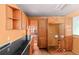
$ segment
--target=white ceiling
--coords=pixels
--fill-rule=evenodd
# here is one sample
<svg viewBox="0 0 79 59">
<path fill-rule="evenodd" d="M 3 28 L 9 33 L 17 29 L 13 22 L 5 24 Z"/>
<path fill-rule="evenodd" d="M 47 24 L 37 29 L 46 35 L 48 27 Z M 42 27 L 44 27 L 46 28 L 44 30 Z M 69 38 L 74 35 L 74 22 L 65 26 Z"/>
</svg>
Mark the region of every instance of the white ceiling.
<svg viewBox="0 0 79 59">
<path fill-rule="evenodd" d="M 63 4 L 65 5 L 61 4 L 18 4 L 18 5 L 27 15 L 32 16 L 57 16 L 68 15 L 66 14 L 70 13 L 74 11 L 78 11 L 79 9 L 79 4 Z"/>
</svg>

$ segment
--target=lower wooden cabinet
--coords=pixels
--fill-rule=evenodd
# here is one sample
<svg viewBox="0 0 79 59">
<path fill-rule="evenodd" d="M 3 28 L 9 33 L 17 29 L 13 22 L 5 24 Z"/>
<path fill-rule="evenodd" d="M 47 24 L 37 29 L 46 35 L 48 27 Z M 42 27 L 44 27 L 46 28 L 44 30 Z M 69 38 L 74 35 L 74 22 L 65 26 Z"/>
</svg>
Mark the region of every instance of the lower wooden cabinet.
<svg viewBox="0 0 79 59">
<path fill-rule="evenodd" d="M 29 55 L 32 55 L 34 50 L 34 40 L 33 38 L 30 44 L 29 51 Z"/>
<path fill-rule="evenodd" d="M 72 50 L 73 42 L 73 36 L 65 36 L 65 49 L 68 51 Z"/>
</svg>

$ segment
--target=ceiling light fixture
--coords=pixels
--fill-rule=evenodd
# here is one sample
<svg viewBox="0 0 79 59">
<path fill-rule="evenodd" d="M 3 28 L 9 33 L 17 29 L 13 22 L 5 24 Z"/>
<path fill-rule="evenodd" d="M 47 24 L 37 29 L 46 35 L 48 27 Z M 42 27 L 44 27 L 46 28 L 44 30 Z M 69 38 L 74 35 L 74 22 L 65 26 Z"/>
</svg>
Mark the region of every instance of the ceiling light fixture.
<svg viewBox="0 0 79 59">
<path fill-rule="evenodd" d="M 56 6 L 56 10 L 59 10 L 63 9 L 66 5 L 67 4 L 60 4 Z"/>
</svg>

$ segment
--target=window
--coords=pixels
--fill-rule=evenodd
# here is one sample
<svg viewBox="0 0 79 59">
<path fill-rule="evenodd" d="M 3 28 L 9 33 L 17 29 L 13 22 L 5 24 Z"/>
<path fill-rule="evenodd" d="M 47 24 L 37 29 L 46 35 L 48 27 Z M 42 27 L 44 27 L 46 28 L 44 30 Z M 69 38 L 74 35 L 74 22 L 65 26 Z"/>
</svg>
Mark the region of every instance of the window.
<svg viewBox="0 0 79 59">
<path fill-rule="evenodd" d="M 79 35 L 79 16 L 75 16 L 74 18 L 73 16 L 73 35 Z"/>
</svg>

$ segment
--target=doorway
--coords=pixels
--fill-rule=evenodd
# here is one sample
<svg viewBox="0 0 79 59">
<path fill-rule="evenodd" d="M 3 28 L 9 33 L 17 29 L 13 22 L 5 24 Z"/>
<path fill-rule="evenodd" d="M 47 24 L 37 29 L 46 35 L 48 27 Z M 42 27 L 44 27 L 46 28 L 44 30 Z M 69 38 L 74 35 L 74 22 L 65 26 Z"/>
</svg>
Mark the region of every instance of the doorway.
<svg viewBox="0 0 79 59">
<path fill-rule="evenodd" d="M 63 50 L 65 48 L 65 44 L 64 33 L 64 24 L 60 23 L 56 23 L 58 24 L 48 24 L 48 50 L 55 50 L 59 48 L 59 44 L 60 44 L 60 46 Z M 60 41 L 61 42 L 59 42 L 59 41 Z"/>
</svg>

